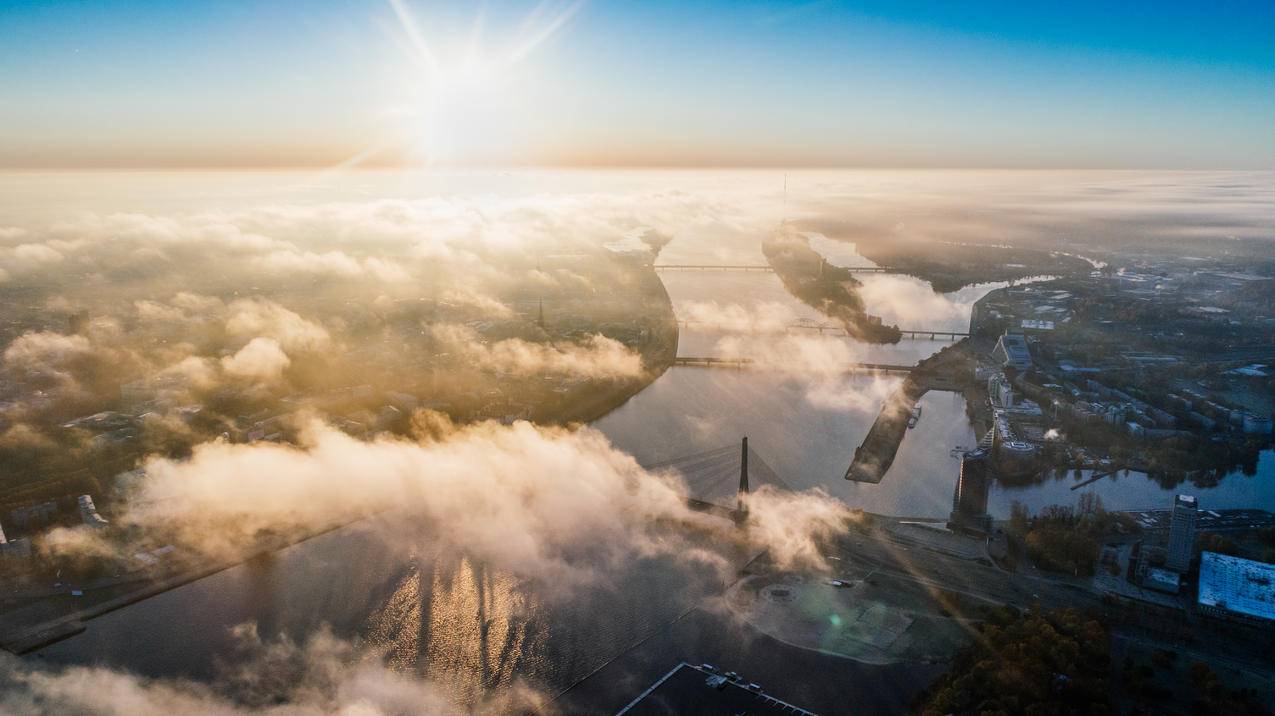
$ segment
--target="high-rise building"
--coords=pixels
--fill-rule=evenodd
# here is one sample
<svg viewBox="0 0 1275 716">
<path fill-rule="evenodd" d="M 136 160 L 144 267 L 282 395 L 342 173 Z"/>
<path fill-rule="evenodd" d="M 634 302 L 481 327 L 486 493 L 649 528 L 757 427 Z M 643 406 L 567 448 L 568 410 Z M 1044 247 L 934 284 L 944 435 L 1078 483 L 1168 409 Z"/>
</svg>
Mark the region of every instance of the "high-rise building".
<svg viewBox="0 0 1275 716">
<path fill-rule="evenodd" d="M 964 455 L 961 460 L 960 472 L 953 498 L 953 508 L 949 518 L 949 528 L 958 530 L 985 533 L 990 531 L 991 519 L 987 512 L 988 494 L 991 480 L 989 458 L 985 450 L 979 449 Z"/>
<path fill-rule="evenodd" d="M 1172 512 L 1166 560 L 1166 567 L 1180 573 L 1187 571 L 1192 561 L 1195 536 L 1195 526 L 1198 509 L 1197 499 L 1193 496 L 1181 494 L 1176 496 Z"/>
</svg>

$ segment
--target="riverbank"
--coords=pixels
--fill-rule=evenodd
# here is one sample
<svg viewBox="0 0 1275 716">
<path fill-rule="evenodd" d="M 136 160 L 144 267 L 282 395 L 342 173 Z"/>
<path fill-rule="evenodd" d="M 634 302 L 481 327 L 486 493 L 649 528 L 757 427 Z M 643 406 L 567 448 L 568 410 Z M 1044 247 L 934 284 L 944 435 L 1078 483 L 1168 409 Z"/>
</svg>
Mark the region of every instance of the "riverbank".
<svg viewBox="0 0 1275 716">
<path fill-rule="evenodd" d="M 902 335 L 898 327 L 883 325 L 880 318 L 868 314 L 857 291 L 861 284 L 848 269 L 830 263 L 811 248 L 806 236 L 781 229 L 762 243 L 762 252 L 791 295 L 842 324 L 848 336 L 867 343 L 897 343 Z"/>
<path fill-rule="evenodd" d="M 1012 282 L 1038 275 L 1069 275 L 1086 274 L 1094 268 L 1093 260 L 1057 251 L 986 244 L 910 239 L 892 233 L 885 236 L 864 232 L 848 235 L 841 228 L 820 222 L 809 222 L 798 226 L 820 231 L 832 239 L 853 244 L 858 254 L 872 262 L 925 281 L 938 293 L 952 292 L 976 284 L 994 282 Z"/>
<path fill-rule="evenodd" d="M 643 372 L 640 378 L 619 383 L 566 407 L 556 415 L 550 417 L 545 421 L 562 425 L 585 424 L 600 419 L 621 406 L 661 377 L 676 361 L 679 338 L 679 328 L 671 299 L 662 281 L 651 265 L 645 265 L 642 278 L 664 313 L 656 330 L 651 331 L 637 348 L 642 360 Z"/>
<path fill-rule="evenodd" d="M 899 388 L 889 396 L 861 445 L 855 451 L 853 460 L 845 475 L 845 479 L 857 482 L 879 484 L 892 465 L 908 429 L 915 425 L 919 401 L 930 390 L 961 392 L 977 382 L 972 379 L 974 361 L 969 338 L 963 340 L 918 363 Z"/>
<path fill-rule="evenodd" d="M 74 597 L 71 586 L 66 587 L 66 595 L 83 602 L 74 609 L 31 625 L 7 625 L 8 620 L 23 613 L 10 611 L 0 618 L 0 649 L 19 655 L 30 653 L 85 631 L 85 622 L 226 570 L 342 528 L 371 516 L 365 514 L 329 523 L 322 527 L 289 537 L 276 536 L 239 555 L 173 571 L 172 573 L 150 579 L 139 580 L 134 576 L 95 590 L 83 590 L 83 596 Z M 114 594 L 112 587 L 121 587 L 135 583 L 137 588 Z M 96 596 L 100 601 L 93 601 Z"/>
</svg>

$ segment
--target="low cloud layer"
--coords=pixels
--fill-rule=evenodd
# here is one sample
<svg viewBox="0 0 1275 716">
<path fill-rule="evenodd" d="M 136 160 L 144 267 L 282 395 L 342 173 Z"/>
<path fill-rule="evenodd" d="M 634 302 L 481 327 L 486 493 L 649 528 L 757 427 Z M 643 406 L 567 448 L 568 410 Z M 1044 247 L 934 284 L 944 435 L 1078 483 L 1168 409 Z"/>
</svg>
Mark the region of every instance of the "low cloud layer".
<svg viewBox="0 0 1275 716">
<path fill-rule="evenodd" d="M 678 319 L 687 322 L 691 328 L 746 332 L 783 332 L 798 322 L 800 318 L 790 302 L 764 302 L 749 307 L 738 303 L 720 303 L 716 301 L 700 301 L 690 300 L 677 302 L 676 309 Z"/>
<path fill-rule="evenodd" d="M 881 316 L 883 323 L 897 325 L 906 328 L 922 328 L 956 330 L 967 330 L 973 305 L 988 290 L 987 286 L 969 287 L 950 294 L 936 293 L 925 281 L 902 275 L 864 276 L 858 292 L 870 314 Z"/>
<path fill-rule="evenodd" d="M 221 364 L 226 373 L 231 376 L 253 380 L 273 381 L 278 379 L 291 361 L 274 338 L 256 337 L 233 355 L 222 358 Z"/>
<path fill-rule="evenodd" d="M 0 712 L 49 716 L 74 713 L 98 716 L 171 716 L 175 714 L 206 714 L 214 716 L 314 716 L 340 714 L 355 716 L 385 716 L 429 713 L 445 716 L 556 712 L 546 696 L 520 683 L 467 707 L 454 704 L 447 691 L 435 683 L 388 669 L 375 654 L 360 653 L 354 646 L 322 629 L 299 644 L 286 639 L 262 642 L 252 624 L 236 628 L 239 645 L 238 657 L 211 684 L 178 679 L 152 679 L 104 667 L 76 666 L 58 669 L 35 667 L 0 652 Z"/>
<path fill-rule="evenodd" d="M 361 441 L 315 421 L 303 426 L 300 445 L 210 443 L 197 447 L 189 460 L 152 459 L 121 523 L 172 536 L 211 554 L 232 555 L 262 529 L 312 528 L 375 510 L 398 508 L 418 517 L 438 540 L 484 562 L 517 575 L 563 586 L 589 580 L 636 555 L 677 553 L 683 546 L 663 533 L 669 521 L 719 529 L 720 523 L 686 507 L 684 490 L 677 475 L 648 473 L 593 429 L 567 430 L 516 423 L 510 427 L 488 422 L 456 429 L 439 416 L 425 416 L 422 441 L 392 438 Z M 818 563 L 815 542 L 843 525 L 849 514 L 843 505 L 822 495 L 788 496 L 761 492 L 750 506 L 758 522 L 744 537 L 757 548 L 767 548 L 780 564 Z"/>
<path fill-rule="evenodd" d="M 641 356 L 616 340 L 596 334 L 579 343 L 561 342 L 550 344 L 528 342 L 520 339 L 507 339 L 485 344 L 476 332 L 464 326 L 442 325 L 432 327 L 433 334 L 443 349 L 461 356 L 470 364 L 484 369 L 523 376 L 543 375 L 598 379 L 624 379 L 640 377 L 644 371 Z"/>
</svg>

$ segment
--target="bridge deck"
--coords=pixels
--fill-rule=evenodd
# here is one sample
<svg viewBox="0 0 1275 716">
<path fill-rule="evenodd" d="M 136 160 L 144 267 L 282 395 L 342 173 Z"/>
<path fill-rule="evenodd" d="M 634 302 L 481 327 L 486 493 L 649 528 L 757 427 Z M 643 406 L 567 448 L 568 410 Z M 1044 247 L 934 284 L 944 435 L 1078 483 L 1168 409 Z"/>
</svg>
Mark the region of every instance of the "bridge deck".
<svg viewBox="0 0 1275 716">
<path fill-rule="evenodd" d="M 796 323 L 779 326 L 753 327 L 740 328 L 733 326 L 723 326 L 708 322 L 683 319 L 677 319 L 678 326 L 687 328 L 702 327 L 709 330 L 716 329 L 730 332 L 767 334 L 772 333 L 785 333 L 793 331 L 816 331 L 820 333 L 829 332 L 846 334 L 845 327 L 830 323 Z M 954 339 L 968 337 L 968 332 L 944 330 L 920 329 L 900 329 L 901 334 L 910 338 L 923 338 L 928 336 L 932 339 L 939 338 Z"/>
<path fill-rule="evenodd" d="M 674 359 L 674 365 L 693 367 L 715 367 L 740 369 L 749 368 L 774 368 L 774 364 L 760 363 L 750 358 L 732 358 L 712 357 L 680 356 Z M 844 372 L 891 372 L 910 373 L 916 367 L 909 365 L 870 363 L 850 363 L 843 366 Z"/>
<path fill-rule="evenodd" d="M 739 271 L 774 272 L 773 266 L 765 265 L 723 265 L 701 264 L 656 264 L 652 267 L 657 271 Z M 876 274 L 897 273 L 895 269 L 887 267 L 841 267 L 852 273 L 872 273 Z"/>
</svg>

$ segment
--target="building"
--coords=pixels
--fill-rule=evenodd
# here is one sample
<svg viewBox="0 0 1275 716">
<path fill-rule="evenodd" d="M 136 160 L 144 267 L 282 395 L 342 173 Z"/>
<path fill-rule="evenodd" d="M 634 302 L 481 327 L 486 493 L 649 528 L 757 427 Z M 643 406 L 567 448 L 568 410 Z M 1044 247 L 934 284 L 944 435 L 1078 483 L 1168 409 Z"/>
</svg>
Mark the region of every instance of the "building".
<svg viewBox="0 0 1275 716">
<path fill-rule="evenodd" d="M 1195 536 L 1195 527 L 1198 514 L 1198 506 L 1196 497 L 1180 494 L 1175 497 L 1170 526 L 1166 565 L 1170 569 L 1182 573 L 1188 570 L 1192 561 Z"/>
<path fill-rule="evenodd" d="M 1180 576 L 1177 572 L 1153 567 L 1148 567 L 1142 577 L 1142 587 L 1170 594 L 1178 594 L 1181 587 Z"/>
<path fill-rule="evenodd" d="M 1261 416 L 1246 412 L 1242 416 L 1241 421 L 1242 429 L 1245 434 L 1268 435 L 1272 433 L 1273 428 L 1273 424 L 1271 416 Z"/>
<path fill-rule="evenodd" d="M 1020 327 L 1025 330 L 1050 331 L 1055 330 L 1055 322 L 1051 320 L 1029 319 L 1022 319 L 1020 323 Z"/>
<path fill-rule="evenodd" d="M 1010 422 L 1008 409 L 996 409 L 994 413 L 991 446 L 991 455 L 998 473 L 1004 476 L 1016 477 L 1028 475 L 1036 469 L 1037 448 L 1034 444 L 1019 439 Z"/>
<path fill-rule="evenodd" d="M 1201 611 L 1212 616 L 1244 620 L 1257 620 L 1268 625 L 1275 622 L 1275 565 L 1206 551 L 1201 554 L 1197 607 Z"/>
<path fill-rule="evenodd" d="M 1003 367 L 1012 368 L 1022 371 L 1030 369 L 1032 361 L 1029 349 L 1025 337 L 1021 334 L 1006 332 L 999 339 L 992 353 L 993 359 Z"/>
<path fill-rule="evenodd" d="M 954 492 L 953 505 L 948 524 L 950 529 L 985 533 L 990 531 L 991 519 L 987 512 L 987 504 L 991 478 L 991 468 L 989 456 L 986 450 L 980 449 L 962 455 L 959 478 Z"/>
<path fill-rule="evenodd" d="M 109 526 L 109 522 L 102 517 L 98 512 L 91 496 L 86 494 L 78 497 L 77 501 L 80 514 L 83 524 L 97 529 L 101 529 Z"/>
<path fill-rule="evenodd" d="M 1014 389 L 1012 385 L 1006 378 L 1003 373 L 998 373 L 988 378 L 988 393 L 996 407 L 1013 407 L 1016 402 L 1016 397 Z"/>
<path fill-rule="evenodd" d="M 3 530 L 3 526 L 0 526 L 0 558 L 9 557 L 29 557 L 31 553 L 30 544 L 27 539 L 20 539 L 12 541 L 8 540 Z"/>
<path fill-rule="evenodd" d="M 675 714 L 693 714 L 731 716 L 742 714 L 788 714 L 792 716 L 816 716 L 811 712 L 766 694 L 760 685 L 747 681 L 735 672 L 722 672 L 708 663 L 695 666 L 681 662 L 644 691 L 639 696 L 618 712 L 617 716 L 649 716 Z"/>
<path fill-rule="evenodd" d="M 31 530 L 39 528 L 51 523 L 57 518 L 58 509 L 56 501 L 47 501 L 10 510 L 9 519 L 21 530 Z"/>
</svg>

